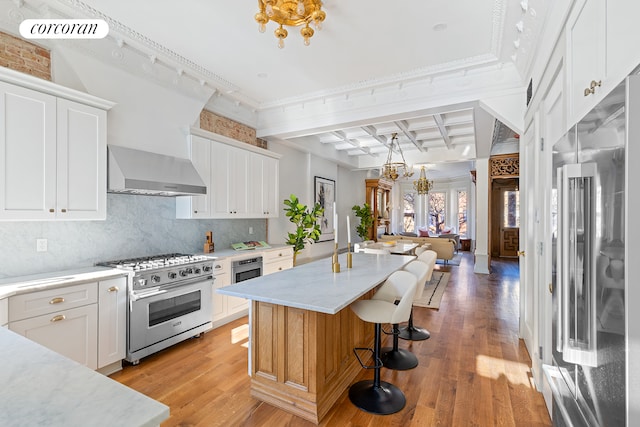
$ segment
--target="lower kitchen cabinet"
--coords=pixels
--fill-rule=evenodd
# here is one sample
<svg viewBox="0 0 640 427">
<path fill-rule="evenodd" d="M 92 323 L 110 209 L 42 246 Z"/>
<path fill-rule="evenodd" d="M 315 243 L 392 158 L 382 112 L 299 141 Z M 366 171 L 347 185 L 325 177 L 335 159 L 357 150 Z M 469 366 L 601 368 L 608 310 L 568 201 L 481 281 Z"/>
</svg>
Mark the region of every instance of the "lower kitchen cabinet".
<svg viewBox="0 0 640 427">
<path fill-rule="evenodd" d="M 49 314 L 34 317 L 9 323 L 9 329 L 23 336 L 92 369 L 97 369 L 97 304 L 83 306 L 61 311 L 56 311 Z"/>
<path fill-rule="evenodd" d="M 121 277 L 98 282 L 98 353 L 97 358 L 98 368 L 106 367 L 116 363 L 115 369 L 121 368 L 121 360 L 125 358 L 126 352 L 126 329 L 127 289 L 126 277 Z"/>
<path fill-rule="evenodd" d="M 0 314 L 4 300 L 7 306 L 9 329 L 27 338 L 94 370 L 104 368 L 100 373 L 109 374 L 121 368 L 121 360 L 125 357 L 126 335 L 127 281 L 126 275 L 96 281 L 30 292 L 21 293 L 0 301 Z"/>
<path fill-rule="evenodd" d="M 286 247 L 265 251 L 263 254 L 263 260 L 264 264 L 263 271 L 263 275 L 266 275 L 289 269 L 293 267 L 293 247 Z"/>
</svg>

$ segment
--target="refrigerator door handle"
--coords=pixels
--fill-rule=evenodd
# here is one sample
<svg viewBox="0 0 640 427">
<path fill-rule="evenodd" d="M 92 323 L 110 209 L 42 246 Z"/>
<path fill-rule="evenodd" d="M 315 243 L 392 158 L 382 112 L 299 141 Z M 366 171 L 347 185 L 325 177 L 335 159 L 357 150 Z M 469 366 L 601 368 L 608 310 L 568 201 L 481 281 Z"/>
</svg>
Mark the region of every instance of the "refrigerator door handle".
<svg viewBox="0 0 640 427">
<path fill-rule="evenodd" d="M 597 327 L 595 266 L 595 256 L 593 252 L 595 232 L 595 180 L 597 169 L 595 163 L 563 165 L 561 176 L 561 211 L 562 215 L 561 228 L 561 285 L 559 290 L 560 300 L 560 321 L 559 334 L 563 358 L 566 362 L 597 367 Z"/>
</svg>

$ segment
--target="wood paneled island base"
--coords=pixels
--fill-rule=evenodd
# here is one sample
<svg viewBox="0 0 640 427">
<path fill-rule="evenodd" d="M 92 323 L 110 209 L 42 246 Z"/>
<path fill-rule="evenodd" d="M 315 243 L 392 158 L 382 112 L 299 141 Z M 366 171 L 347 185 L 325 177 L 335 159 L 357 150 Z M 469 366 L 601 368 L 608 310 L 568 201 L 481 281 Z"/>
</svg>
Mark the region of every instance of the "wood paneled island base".
<svg viewBox="0 0 640 427">
<path fill-rule="evenodd" d="M 251 341 L 252 374 L 251 389 L 252 396 L 317 424 L 336 402 L 362 369 L 353 352 L 353 347 L 373 347 L 373 326 L 361 321 L 348 307 L 333 315 L 295 308 L 254 301 L 252 320 L 253 335 Z M 372 292 L 363 297 L 368 298 Z"/>
<path fill-rule="evenodd" d="M 362 369 L 353 352 L 353 347 L 372 347 L 374 331 L 373 326 L 360 320 L 348 307 L 356 300 L 370 298 L 378 285 L 385 281 L 389 275 L 413 260 L 414 256 L 365 254 L 357 253 L 353 255 L 353 268 L 345 268 L 340 274 L 331 271 L 331 258 L 323 259 L 274 274 L 260 277 L 217 289 L 219 293 L 250 299 L 250 349 L 251 395 L 256 398 L 318 424 L 353 381 Z"/>
</svg>

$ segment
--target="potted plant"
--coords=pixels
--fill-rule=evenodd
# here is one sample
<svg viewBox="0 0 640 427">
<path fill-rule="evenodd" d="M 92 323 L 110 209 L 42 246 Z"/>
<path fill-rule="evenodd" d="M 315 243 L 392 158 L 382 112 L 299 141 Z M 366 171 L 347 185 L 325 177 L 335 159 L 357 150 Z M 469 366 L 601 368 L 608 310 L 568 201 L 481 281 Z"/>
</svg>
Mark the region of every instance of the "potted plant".
<svg viewBox="0 0 640 427">
<path fill-rule="evenodd" d="M 318 222 L 319 217 L 323 214 L 324 210 L 317 202 L 310 211 L 306 205 L 300 203 L 298 198 L 292 193 L 289 199 L 284 200 L 285 207 L 284 210 L 290 221 L 295 224 L 296 228 L 295 233 L 288 233 L 288 238 L 286 243 L 293 246 L 294 255 L 293 256 L 293 263 L 295 266 L 297 254 L 304 249 L 306 243 L 313 243 L 318 241 L 321 235 L 320 226 Z"/>
<path fill-rule="evenodd" d="M 363 241 L 368 239 L 369 233 L 371 228 L 373 224 L 373 216 L 371 208 L 367 203 L 364 203 L 362 207 L 355 205 L 352 208 L 358 218 L 360 218 L 360 223 L 356 229 L 358 235 Z"/>
</svg>

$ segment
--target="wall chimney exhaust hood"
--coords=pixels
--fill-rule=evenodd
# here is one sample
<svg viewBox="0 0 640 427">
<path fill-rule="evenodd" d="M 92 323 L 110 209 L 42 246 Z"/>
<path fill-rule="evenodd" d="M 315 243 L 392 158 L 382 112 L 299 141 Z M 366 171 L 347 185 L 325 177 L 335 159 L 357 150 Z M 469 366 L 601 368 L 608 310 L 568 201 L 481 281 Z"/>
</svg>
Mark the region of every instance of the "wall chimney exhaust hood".
<svg viewBox="0 0 640 427">
<path fill-rule="evenodd" d="M 190 160 L 118 146 L 108 145 L 108 191 L 114 193 L 167 196 L 201 195 L 206 194 L 206 186 Z"/>
</svg>

